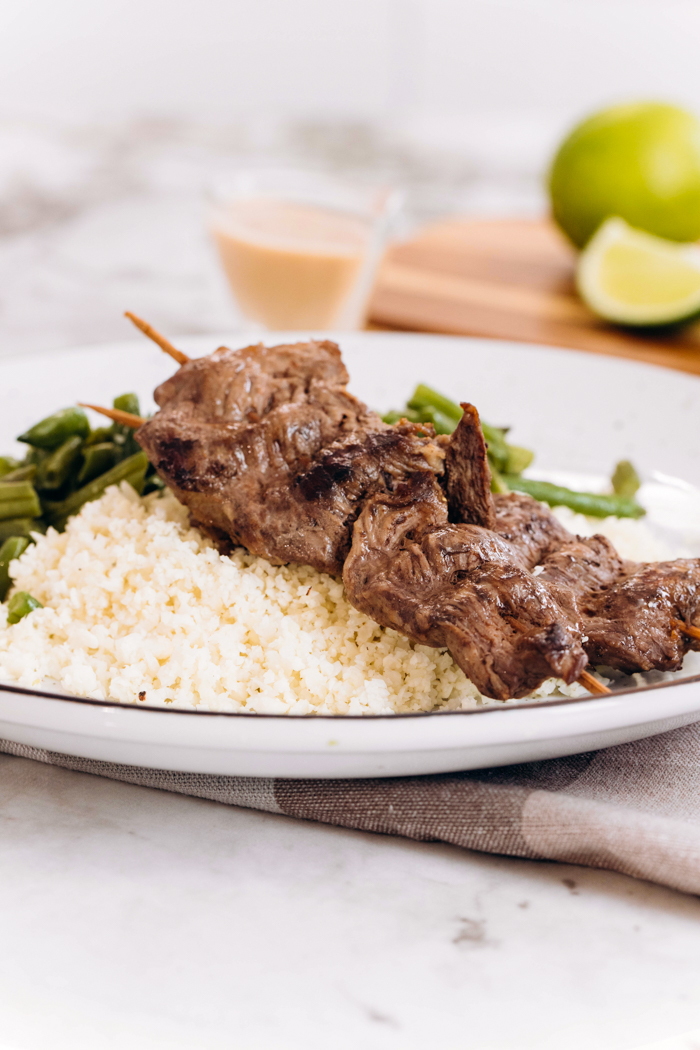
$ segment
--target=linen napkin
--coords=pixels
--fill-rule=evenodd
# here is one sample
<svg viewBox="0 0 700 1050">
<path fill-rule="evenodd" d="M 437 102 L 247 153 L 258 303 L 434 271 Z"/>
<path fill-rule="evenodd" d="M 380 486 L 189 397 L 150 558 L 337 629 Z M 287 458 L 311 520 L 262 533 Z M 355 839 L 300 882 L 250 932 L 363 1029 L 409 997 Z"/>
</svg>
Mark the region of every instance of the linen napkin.
<svg viewBox="0 0 700 1050">
<path fill-rule="evenodd" d="M 691 893 L 700 893 L 700 723 L 637 742 L 565 758 L 459 773 L 379 779 L 300 780 L 209 775 L 151 769 L 78 758 L 0 739 L 0 752 L 134 784 L 340 826 L 423 841 L 446 842 L 472 850 L 606 868 Z"/>
</svg>

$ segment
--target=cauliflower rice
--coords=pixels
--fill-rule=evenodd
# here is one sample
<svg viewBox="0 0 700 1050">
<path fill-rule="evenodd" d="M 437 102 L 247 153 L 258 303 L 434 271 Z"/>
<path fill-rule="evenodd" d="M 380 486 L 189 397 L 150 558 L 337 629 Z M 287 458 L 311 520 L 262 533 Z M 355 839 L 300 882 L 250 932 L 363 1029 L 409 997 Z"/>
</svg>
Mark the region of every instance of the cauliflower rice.
<svg viewBox="0 0 700 1050">
<path fill-rule="evenodd" d="M 348 604 L 341 581 L 302 565 L 277 567 L 238 548 L 230 557 L 220 555 L 206 537 L 188 525 L 187 512 L 170 493 L 139 498 L 125 482 L 83 508 L 61 535 L 51 528 L 10 567 L 15 586 L 35 596 L 43 605 L 15 625 L 7 625 L 7 605 L 0 605 L 0 677 L 32 688 L 56 682 L 68 692 L 93 698 L 216 711 L 285 714 L 383 714 L 471 708 L 494 701 L 484 698 L 453 661 L 448 651 L 415 644 L 394 630 L 383 628 Z M 564 509 L 556 512 L 566 526 L 580 532 L 605 532 L 627 557 L 654 559 L 666 555 L 644 524 L 611 519 L 594 525 Z M 536 698 L 583 695 L 585 690 L 549 678 L 532 696 Z"/>
</svg>

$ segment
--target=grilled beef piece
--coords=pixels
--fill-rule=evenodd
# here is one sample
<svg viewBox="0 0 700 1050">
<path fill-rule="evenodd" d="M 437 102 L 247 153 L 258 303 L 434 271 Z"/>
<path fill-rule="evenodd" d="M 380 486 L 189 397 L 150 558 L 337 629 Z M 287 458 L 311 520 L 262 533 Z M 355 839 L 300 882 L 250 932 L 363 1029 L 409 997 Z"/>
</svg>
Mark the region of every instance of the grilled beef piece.
<svg viewBox="0 0 700 1050">
<path fill-rule="evenodd" d="M 587 637 L 586 650 L 592 662 L 611 666 L 627 673 L 656 669 L 666 671 L 680 670 L 684 656 L 688 649 L 700 650 L 700 640 L 685 635 L 677 626 L 678 622 L 700 627 L 700 559 L 680 559 L 672 562 L 631 565 L 612 586 L 593 593 L 585 604 L 581 623 Z"/>
<path fill-rule="evenodd" d="M 564 594 L 562 600 L 571 618 L 580 620 L 585 606 L 595 594 L 619 581 L 625 572 L 635 567 L 620 558 L 609 540 L 600 535 L 585 538 L 572 535 L 562 526 L 547 507 L 524 494 L 512 493 L 495 495 L 496 524 L 495 529 L 519 554 L 522 564 L 531 571 L 536 570 L 539 582 L 558 586 Z"/>
<path fill-rule="evenodd" d="M 274 563 L 301 562 L 338 576 L 351 543 L 351 528 L 366 495 L 377 490 L 389 491 L 412 470 L 444 470 L 444 453 L 436 442 L 432 428 L 407 424 L 392 428 L 344 389 L 349 378 L 336 345 L 326 341 L 272 347 L 254 346 L 235 351 L 222 348 L 209 357 L 189 362 L 154 392 L 161 411 L 137 431 L 137 439 L 178 499 L 190 509 L 192 520 L 225 550 L 238 543 Z"/>
<path fill-rule="evenodd" d="M 492 530 L 480 526 L 449 523 L 446 500 L 434 475 L 425 472 L 413 475 L 393 493 L 377 494 L 368 500 L 354 527 L 352 548 L 344 566 L 343 581 L 351 603 L 380 623 L 408 635 L 412 640 L 436 647 L 447 646 L 456 662 L 485 695 L 501 699 L 527 695 L 548 676 L 562 677 L 569 683 L 577 679 L 587 663 L 577 623 L 571 620 L 556 586 L 543 584 L 524 567 L 518 550 Z"/>
<path fill-rule="evenodd" d="M 487 458 L 487 448 L 481 428 L 477 410 L 469 403 L 462 403 L 463 415 L 457 427 L 451 436 L 446 451 L 446 489 L 450 514 L 450 520 L 490 528 L 494 527 L 496 517 L 491 492 L 491 476 Z"/>
<path fill-rule="evenodd" d="M 572 539 L 571 535 L 557 520 L 547 506 L 525 494 L 517 493 L 493 495 L 495 523 L 492 528 L 505 540 L 514 546 L 518 551 L 524 566 L 531 570 L 538 565 L 546 553 L 555 549 Z"/>
<path fill-rule="evenodd" d="M 523 494 L 496 495 L 496 530 L 517 548 L 530 569 L 538 568 L 538 582 L 557 586 L 560 602 L 583 634 L 585 650 L 592 664 L 603 664 L 629 673 L 655 669 L 667 671 L 680 669 L 684 655 L 690 649 L 700 649 L 700 642 L 682 633 L 674 625 L 679 622 L 695 625 L 700 618 L 700 559 L 685 559 L 664 563 L 640 564 L 622 559 L 608 539 L 601 535 L 586 537 L 573 536 L 564 529 L 547 508 Z"/>
<path fill-rule="evenodd" d="M 335 444 L 320 454 L 312 468 L 294 480 L 291 490 L 298 522 L 310 520 L 311 526 L 301 535 L 301 542 L 311 547 L 320 532 L 327 540 L 323 559 L 314 567 L 339 576 L 352 541 L 352 528 L 365 500 L 375 492 L 391 492 L 414 472 L 424 470 L 440 475 L 444 470 L 444 453 L 434 438 L 432 429 L 406 422 L 377 433 L 369 433 L 357 440 L 351 438 Z M 306 557 L 285 560 L 309 561 Z"/>
</svg>

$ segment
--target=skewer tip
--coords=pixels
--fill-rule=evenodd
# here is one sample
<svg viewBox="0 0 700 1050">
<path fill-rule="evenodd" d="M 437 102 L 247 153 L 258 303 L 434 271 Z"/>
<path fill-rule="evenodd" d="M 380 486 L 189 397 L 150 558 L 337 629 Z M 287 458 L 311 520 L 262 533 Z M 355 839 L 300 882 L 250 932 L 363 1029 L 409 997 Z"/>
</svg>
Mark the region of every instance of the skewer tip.
<svg viewBox="0 0 700 1050">
<path fill-rule="evenodd" d="M 176 348 L 163 336 L 148 323 L 130 311 L 125 311 L 124 315 L 149 338 L 153 341 L 179 364 L 182 365 L 189 362 L 190 358 L 181 351 Z"/>
<path fill-rule="evenodd" d="M 700 640 L 700 628 L 688 625 L 683 622 L 678 620 L 673 620 L 673 626 L 680 631 L 690 637 Z"/>
<path fill-rule="evenodd" d="M 611 690 L 597 679 L 589 672 L 584 670 L 580 675 L 578 681 L 582 685 L 590 692 L 596 695 L 611 695 Z"/>
<path fill-rule="evenodd" d="M 120 410 L 96 405 L 95 404 L 78 402 L 81 407 L 88 408 L 101 414 L 111 419 L 116 422 L 136 429 L 145 423 L 145 419 L 137 415 Z"/>
</svg>

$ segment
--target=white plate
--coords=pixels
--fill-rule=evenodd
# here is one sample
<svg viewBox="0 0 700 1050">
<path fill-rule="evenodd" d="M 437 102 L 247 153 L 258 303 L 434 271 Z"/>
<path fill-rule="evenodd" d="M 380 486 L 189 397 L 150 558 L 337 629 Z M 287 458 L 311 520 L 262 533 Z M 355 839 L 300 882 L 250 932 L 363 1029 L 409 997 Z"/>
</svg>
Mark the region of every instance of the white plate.
<svg viewBox="0 0 700 1050">
<path fill-rule="evenodd" d="M 90 758 L 192 772 L 295 777 L 367 777 L 442 772 L 560 756 L 640 738 L 700 719 L 700 679 L 687 679 L 598 698 L 503 706 L 463 712 L 354 718 L 215 714 L 121 706 L 0 684 L 0 736 L 14 741 Z M 697 456 L 700 380 L 667 370 L 570 351 L 494 341 L 426 335 L 358 333 L 339 336 L 354 392 L 380 410 L 401 405 L 417 380 L 474 401 L 489 422 L 512 425 L 512 440 L 535 449 L 540 470 L 608 475 L 616 460 L 632 457 L 646 475 L 669 475 L 700 486 L 700 461 Z M 0 452 L 11 452 L 14 435 L 59 406 L 81 400 L 107 403 L 116 393 L 135 389 L 148 406 L 153 388 L 172 372 L 171 361 L 145 340 L 0 361 Z M 208 353 L 218 344 L 243 345 L 244 336 L 179 339 L 178 344 L 189 353 Z"/>
</svg>

